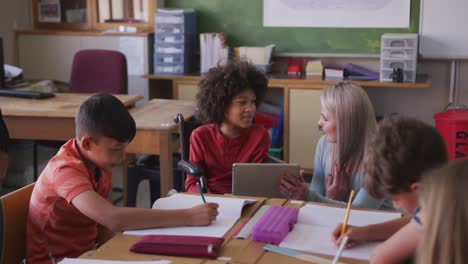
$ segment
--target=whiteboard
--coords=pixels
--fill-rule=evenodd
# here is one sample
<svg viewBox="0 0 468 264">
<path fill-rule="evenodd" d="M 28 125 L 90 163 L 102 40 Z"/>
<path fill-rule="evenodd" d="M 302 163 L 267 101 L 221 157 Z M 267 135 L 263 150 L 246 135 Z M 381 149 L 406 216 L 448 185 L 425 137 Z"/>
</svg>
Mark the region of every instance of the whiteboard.
<svg viewBox="0 0 468 264">
<path fill-rule="evenodd" d="M 464 59 L 468 59 L 468 0 L 421 0 L 420 27 L 420 45 L 419 47 L 421 55 L 425 58 L 439 58 Z"/>
</svg>

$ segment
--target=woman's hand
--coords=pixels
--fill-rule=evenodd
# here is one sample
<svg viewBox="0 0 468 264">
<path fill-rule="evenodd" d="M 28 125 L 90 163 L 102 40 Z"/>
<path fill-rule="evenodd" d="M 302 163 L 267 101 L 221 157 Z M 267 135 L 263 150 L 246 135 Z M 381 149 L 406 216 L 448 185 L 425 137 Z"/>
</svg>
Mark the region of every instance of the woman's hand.
<svg viewBox="0 0 468 264">
<path fill-rule="evenodd" d="M 342 201 L 346 202 L 349 196 L 350 188 L 350 177 L 347 166 L 343 169 L 339 169 L 338 164 L 335 163 L 335 169 L 328 175 L 327 180 L 326 193 L 326 197 L 335 200 Z"/>
<path fill-rule="evenodd" d="M 282 177 L 279 182 L 278 188 L 281 194 L 285 197 L 289 199 L 296 200 L 306 200 L 309 193 L 309 186 L 305 181 L 303 177 L 303 170 L 301 170 L 299 178 L 286 173 Z"/>
</svg>

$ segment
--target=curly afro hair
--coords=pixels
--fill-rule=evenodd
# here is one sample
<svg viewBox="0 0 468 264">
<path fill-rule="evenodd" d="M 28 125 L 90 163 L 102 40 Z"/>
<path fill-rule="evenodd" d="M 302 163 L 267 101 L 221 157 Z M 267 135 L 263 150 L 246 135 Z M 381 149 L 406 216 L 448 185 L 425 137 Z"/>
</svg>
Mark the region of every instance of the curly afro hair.
<svg viewBox="0 0 468 264">
<path fill-rule="evenodd" d="M 245 60 L 230 60 L 226 65 L 222 66 L 218 65 L 217 67 L 210 69 L 206 75 L 199 81 L 199 90 L 196 97 L 197 105 L 197 110 L 196 117 L 201 121 L 205 123 L 213 123 L 220 124 L 224 121 L 226 112 L 234 97 L 247 89 L 252 89 L 256 96 L 256 106 L 258 107 L 264 97 L 268 87 L 268 81 L 265 75 L 252 64 Z"/>
</svg>

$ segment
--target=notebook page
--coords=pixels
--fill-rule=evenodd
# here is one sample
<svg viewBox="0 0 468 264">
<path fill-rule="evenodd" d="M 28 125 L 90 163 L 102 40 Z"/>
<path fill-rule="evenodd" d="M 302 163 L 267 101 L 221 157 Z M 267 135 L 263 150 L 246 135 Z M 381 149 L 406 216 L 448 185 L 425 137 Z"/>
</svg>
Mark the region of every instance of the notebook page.
<svg viewBox="0 0 468 264">
<path fill-rule="evenodd" d="M 185 235 L 198 236 L 223 237 L 241 216 L 243 206 L 250 203 L 253 203 L 257 200 L 233 198 L 218 197 L 204 196 L 207 202 L 219 203 L 217 219 L 208 226 L 189 226 L 175 227 L 159 228 L 139 230 L 125 231 L 124 234 L 135 235 Z M 202 199 L 199 195 L 179 194 L 180 193 L 168 197 L 159 199 L 153 204 L 153 209 L 184 209 L 193 207 L 202 203 Z"/>
<path fill-rule="evenodd" d="M 298 222 L 293 229 L 279 245 L 283 247 L 309 253 L 317 253 L 329 255 L 335 255 L 337 249 L 336 245 L 332 242 L 331 234 L 336 225 L 344 220 L 346 209 L 317 205 L 306 205 L 299 210 Z M 382 222 L 402 217 L 400 213 L 375 212 L 356 210 L 351 210 L 349 218 L 348 224 L 360 226 Z M 369 260 L 372 252 L 379 243 L 367 243 L 351 249 L 347 249 L 343 251 L 342 256 L 356 259 Z"/>
<path fill-rule="evenodd" d="M 326 226 L 334 228 L 338 223 L 342 223 L 344 221 L 344 217 L 346 213 L 346 208 L 340 208 L 320 205 L 312 204 L 308 204 L 300 208 L 298 216 L 298 223 L 302 223 L 304 224 Z M 348 222 L 349 225 L 361 226 L 383 222 L 395 219 L 401 217 L 401 213 L 391 212 L 377 212 L 351 209 Z"/>
</svg>

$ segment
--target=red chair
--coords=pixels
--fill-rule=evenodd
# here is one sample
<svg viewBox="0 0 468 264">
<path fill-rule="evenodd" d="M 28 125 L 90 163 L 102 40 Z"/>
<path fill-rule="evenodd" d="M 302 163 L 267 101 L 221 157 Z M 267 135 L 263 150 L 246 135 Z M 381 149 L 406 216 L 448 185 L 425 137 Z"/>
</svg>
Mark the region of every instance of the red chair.
<svg viewBox="0 0 468 264">
<path fill-rule="evenodd" d="M 125 55 L 118 51 L 106 50 L 81 50 L 74 55 L 69 86 L 69 93 L 99 93 L 124 94 L 128 94 L 128 83 L 127 64 Z M 34 182 L 38 177 L 37 145 L 58 148 L 65 142 L 50 141 L 34 141 L 33 151 L 34 173 Z"/>
<path fill-rule="evenodd" d="M 69 92 L 74 93 L 94 93 L 98 92 L 102 93 L 121 94 L 128 94 L 128 88 L 127 65 L 125 55 L 118 51 L 104 50 L 81 50 L 75 54 L 73 61 L 70 82 Z"/>
</svg>

